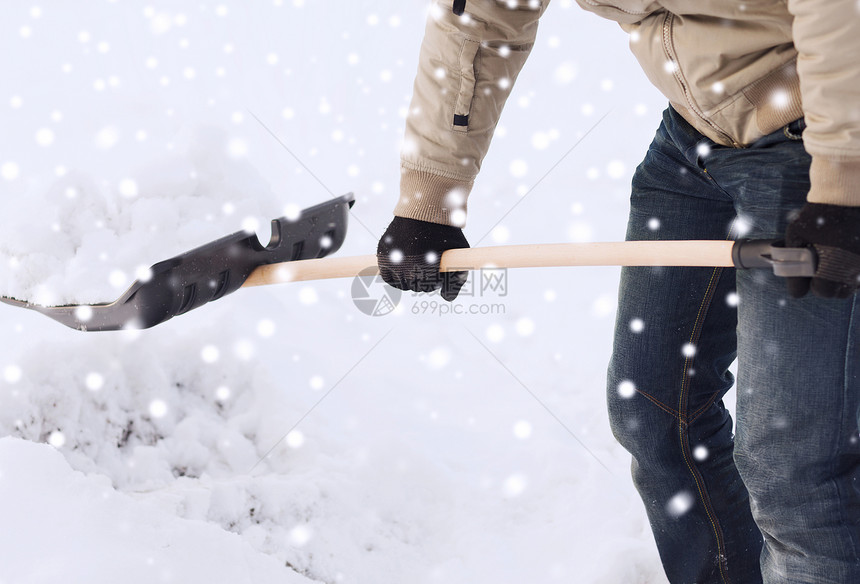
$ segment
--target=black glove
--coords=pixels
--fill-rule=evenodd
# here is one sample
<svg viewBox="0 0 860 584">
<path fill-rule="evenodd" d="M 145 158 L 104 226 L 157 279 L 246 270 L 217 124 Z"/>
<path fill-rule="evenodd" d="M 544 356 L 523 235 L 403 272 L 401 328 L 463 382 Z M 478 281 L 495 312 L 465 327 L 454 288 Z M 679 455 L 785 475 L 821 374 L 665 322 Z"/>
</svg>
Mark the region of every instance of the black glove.
<svg viewBox="0 0 860 584">
<path fill-rule="evenodd" d="M 817 254 L 818 263 L 815 275 L 811 278 L 787 278 L 788 292 L 795 298 L 803 297 L 810 290 L 817 296 L 827 298 L 848 298 L 860 288 L 860 207 L 850 207 L 826 204 L 806 203 L 797 217 L 787 227 L 785 239 L 786 247 L 812 247 Z"/>
<path fill-rule="evenodd" d="M 444 251 L 455 248 L 468 248 L 469 244 L 460 228 L 395 216 L 380 240 L 377 249 L 377 258 L 380 274 L 385 282 L 398 289 L 420 292 L 429 292 L 441 288 L 441 297 L 448 301 L 454 300 L 468 277 L 468 271 L 439 272 L 441 256 Z"/>
</svg>

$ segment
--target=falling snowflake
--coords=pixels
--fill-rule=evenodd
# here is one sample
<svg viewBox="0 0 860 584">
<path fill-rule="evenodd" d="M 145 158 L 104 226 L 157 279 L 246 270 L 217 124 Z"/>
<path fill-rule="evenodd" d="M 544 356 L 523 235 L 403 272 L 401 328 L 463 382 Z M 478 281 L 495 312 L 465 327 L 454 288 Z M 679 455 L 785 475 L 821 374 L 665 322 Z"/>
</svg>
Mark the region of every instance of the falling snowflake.
<svg viewBox="0 0 860 584">
<path fill-rule="evenodd" d="M 160 418 L 165 416 L 168 410 L 168 407 L 166 402 L 160 399 L 156 399 L 151 401 L 149 405 L 149 413 L 155 418 Z"/>
<path fill-rule="evenodd" d="M 313 534 L 311 529 L 305 525 L 299 525 L 290 530 L 289 535 L 289 540 L 292 545 L 296 547 L 303 547 L 309 542 Z"/>
<path fill-rule="evenodd" d="M 100 149 L 106 150 L 114 147 L 118 142 L 120 137 L 119 129 L 113 126 L 108 126 L 101 129 L 96 135 L 95 142 L 97 147 Z"/>
<path fill-rule="evenodd" d="M 260 228 L 261 224 L 260 220 L 254 217 L 249 216 L 243 219 L 241 225 L 242 230 L 247 234 L 253 234 L 257 233 Z"/>
<path fill-rule="evenodd" d="M 103 387 L 104 383 L 104 377 L 99 373 L 95 372 L 91 372 L 86 375 L 85 380 L 85 385 L 89 391 L 98 391 Z"/>
<path fill-rule="evenodd" d="M 578 68 L 573 62 L 565 62 L 557 67 L 554 73 L 554 78 L 555 82 L 561 85 L 567 85 L 573 82 L 578 75 Z"/>
<path fill-rule="evenodd" d="M 788 107 L 790 103 L 790 96 L 788 92 L 784 90 L 779 90 L 774 92 L 771 96 L 771 102 L 774 107 L 782 109 Z"/>
<path fill-rule="evenodd" d="M 628 380 L 622 380 L 618 385 L 617 390 L 619 394 L 622 398 L 629 399 L 636 395 L 636 389 L 635 385 L 632 381 Z"/>
<path fill-rule="evenodd" d="M 438 347 L 430 352 L 426 360 L 428 365 L 433 369 L 440 369 L 446 366 L 451 361 L 452 353 L 447 347 Z"/>
<path fill-rule="evenodd" d="M 450 220 L 452 225 L 457 227 L 461 227 L 465 226 L 466 220 L 466 212 L 462 209 L 455 209 L 450 215 Z"/>
<path fill-rule="evenodd" d="M 253 343 L 246 339 L 238 339 L 233 346 L 233 351 L 236 357 L 243 361 L 249 361 L 255 355 L 255 347 Z"/>
<path fill-rule="evenodd" d="M 118 186 L 119 193 L 123 196 L 128 198 L 132 198 L 138 195 L 139 190 L 137 182 L 133 179 L 129 178 L 126 178 L 121 180 Z"/>
<path fill-rule="evenodd" d="M 584 221 L 575 221 L 570 226 L 568 230 L 568 237 L 571 242 L 585 243 L 593 240 L 593 229 L 591 225 Z"/>
<path fill-rule="evenodd" d="M 625 177 L 627 171 L 625 165 L 622 161 L 618 160 L 613 160 L 608 163 L 606 169 L 607 174 L 610 178 L 615 179 L 620 179 Z"/>
<path fill-rule="evenodd" d="M 532 425 L 528 421 L 524 420 L 520 420 L 515 423 L 513 427 L 513 432 L 515 437 L 522 440 L 528 439 L 532 433 Z"/>
<path fill-rule="evenodd" d="M 83 322 L 87 322 L 92 319 L 93 313 L 93 309 L 89 306 L 84 305 L 76 308 L 74 312 L 75 318 Z"/>
<path fill-rule="evenodd" d="M 111 286 L 118 289 L 122 289 L 126 287 L 128 283 L 128 277 L 123 271 L 119 270 L 113 270 L 109 275 L 108 280 Z"/>
<path fill-rule="evenodd" d="M 598 318 L 603 318 L 611 316 L 615 313 L 616 305 L 616 295 L 605 294 L 598 297 L 592 304 L 592 314 Z"/>
<path fill-rule="evenodd" d="M 506 226 L 500 225 L 493 229 L 491 233 L 491 237 L 495 243 L 500 244 L 507 242 L 510 236 L 510 231 Z"/>
<path fill-rule="evenodd" d="M 19 167 L 16 163 L 12 162 L 4 162 L 0 167 L 0 175 L 4 179 L 10 181 L 15 180 L 19 176 L 20 172 Z"/>
<path fill-rule="evenodd" d="M 212 345 L 206 345 L 201 351 L 201 357 L 204 362 L 209 364 L 217 362 L 220 356 L 220 351 L 216 346 Z"/>
<path fill-rule="evenodd" d="M 488 340 L 494 343 L 498 343 L 502 341 L 505 336 L 505 332 L 503 327 L 498 324 L 494 324 L 489 327 L 486 331 L 486 336 Z"/>
<path fill-rule="evenodd" d="M 150 281 L 154 275 L 152 270 L 150 266 L 142 265 L 135 268 L 135 278 L 139 281 L 143 283 Z"/>
<path fill-rule="evenodd" d="M 752 227 L 751 221 L 746 217 L 742 216 L 738 216 L 733 222 L 732 229 L 738 236 L 742 237 L 748 234 Z"/>
<path fill-rule="evenodd" d="M 268 338 L 272 337 L 275 333 L 276 328 L 274 322 L 268 319 L 264 319 L 259 321 L 257 325 L 257 332 L 260 336 L 264 338 Z"/>
<path fill-rule="evenodd" d="M 548 148 L 550 144 L 550 137 L 548 133 L 544 132 L 535 132 L 532 137 L 532 145 L 534 149 L 539 150 L 544 150 Z"/>
<path fill-rule="evenodd" d="M 517 320 L 515 327 L 518 334 L 522 336 L 529 336 L 534 333 L 535 328 L 535 324 L 533 320 L 527 317 L 524 317 Z"/>
<path fill-rule="evenodd" d="M 55 430 L 49 435 L 48 439 L 48 443 L 55 448 L 61 448 L 66 444 L 66 439 L 63 433 L 59 430 Z"/>
<path fill-rule="evenodd" d="M 319 298 L 316 289 L 310 286 L 307 286 L 302 288 L 299 292 L 299 300 L 302 304 L 309 305 L 317 303 Z"/>
<path fill-rule="evenodd" d="M 287 435 L 285 439 L 287 446 L 293 449 L 297 449 L 303 446 L 305 441 L 304 435 L 301 431 L 297 430 L 291 430 Z"/>
<path fill-rule="evenodd" d="M 519 496 L 526 490 L 528 482 L 527 477 L 521 474 L 514 474 L 505 479 L 502 489 L 505 496 L 511 498 Z"/>
<path fill-rule="evenodd" d="M 52 145 L 54 141 L 55 137 L 54 133 L 51 129 L 47 128 L 41 128 L 36 132 L 35 137 L 36 143 L 42 147 L 46 147 Z"/>
<path fill-rule="evenodd" d="M 684 515 L 693 507 L 695 500 L 692 494 L 687 491 L 681 491 L 673 496 L 666 504 L 666 509 L 670 516 L 677 519 Z"/>
<path fill-rule="evenodd" d="M 231 138 L 227 145 L 227 152 L 230 157 L 235 158 L 242 158 L 247 156 L 249 151 L 249 146 L 246 140 L 239 138 Z"/>
<path fill-rule="evenodd" d="M 161 35 L 169 31 L 173 24 L 172 18 L 169 14 L 161 12 L 163 13 L 153 14 L 150 17 L 150 31 L 156 35 Z"/>
<path fill-rule="evenodd" d="M 12 384 L 16 383 L 20 381 L 23 375 L 22 369 L 16 365 L 9 365 L 4 368 L 3 378 L 7 383 Z"/>
</svg>

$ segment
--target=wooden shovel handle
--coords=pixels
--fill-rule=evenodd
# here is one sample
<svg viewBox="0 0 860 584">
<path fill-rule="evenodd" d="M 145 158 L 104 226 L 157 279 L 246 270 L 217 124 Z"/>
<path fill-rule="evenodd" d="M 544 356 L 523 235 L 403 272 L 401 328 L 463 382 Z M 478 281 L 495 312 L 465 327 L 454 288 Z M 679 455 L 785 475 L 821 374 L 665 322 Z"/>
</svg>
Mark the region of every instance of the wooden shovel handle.
<svg viewBox="0 0 860 584">
<path fill-rule="evenodd" d="M 553 267 L 564 266 L 683 266 L 732 267 L 732 241 L 632 241 L 616 242 L 512 245 L 448 250 L 442 254 L 441 271 L 475 270 L 485 268 Z M 378 273 L 375 255 L 332 257 L 271 264 L 258 267 L 245 282 L 244 286 L 254 286 L 297 281 L 350 277 Z"/>
<path fill-rule="evenodd" d="M 509 268 L 526 267 L 593 266 L 732 266 L 732 241 L 631 241 L 625 242 L 574 243 L 562 244 L 535 244 L 449 250 L 442 255 L 441 271 L 469 270 L 490 267 Z"/>
</svg>

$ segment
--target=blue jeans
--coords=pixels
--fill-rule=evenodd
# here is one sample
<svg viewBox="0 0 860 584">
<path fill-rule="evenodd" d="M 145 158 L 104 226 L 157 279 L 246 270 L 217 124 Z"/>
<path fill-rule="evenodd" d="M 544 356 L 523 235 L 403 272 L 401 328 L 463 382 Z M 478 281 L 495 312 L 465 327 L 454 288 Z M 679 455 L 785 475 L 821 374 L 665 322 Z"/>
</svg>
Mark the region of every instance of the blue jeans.
<svg viewBox="0 0 860 584">
<path fill-rule="evenodd" d="M 613 354 L 608 373 L 608 402 L 611 426 L 617 439 L 632 455 L 632 477 L 644 502 L 666 573 L 672 583 L 860 583 L 860 447 L 857 428 L 860 409 L 860 300 L 791 299 L 782 280 L 767 271 L 726 268 L 643 268 L 623 268 Z M 628 240 L 781 238 L 791 214 L 803 205 L 809 186 L 809 158 L 802 145 L 802 119 L 744 149 L 721 148 L 697 132 L 670 107 L 645 158 L 633 178 Z M 738 358 L 736 435 L 722 398 L 735 382 L 728 367 Z"/>
</svg>

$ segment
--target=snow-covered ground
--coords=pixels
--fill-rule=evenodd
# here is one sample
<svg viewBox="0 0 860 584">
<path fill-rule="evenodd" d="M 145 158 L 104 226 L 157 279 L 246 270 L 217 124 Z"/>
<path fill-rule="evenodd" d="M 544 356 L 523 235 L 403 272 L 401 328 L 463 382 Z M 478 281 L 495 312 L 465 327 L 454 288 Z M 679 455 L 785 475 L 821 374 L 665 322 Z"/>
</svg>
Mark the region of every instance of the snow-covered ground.
<svg viewBox="0 0 860 584">
<path fill-rule="evenodd" d="M 394 314 L 368 317 L 352 302 L 349 279 L 247 289 L 146 331 L 81 334 L 31 312 L 0 304 L 0 583 L 112 582 L 633 583 L 665 583 L 645 515 L 628 475 L 629 456 L 613 441 L 604 410 L 604 373 L 609 354 L 618 271 L 610 268 L 511 270 L 504 281 L 476 287 L 453 303 L 461 314 L 442 314 L 439 297 L 403 295 Z M 322 0 L 125 2 L 121 1 L 11 2 L 0 25 L 0 294 L 50 303 L 108 301 L 118 297 L 146 266 L 241 228 L 264 230 L 267 220 L 351 191 L 357 195 L 348 237 L 339 255 L 372 254 L 397 198 L 399 148 L 427 7 L 425 0 L 326 2 Z M 627 52 L 625 35 L 616 26 L 581 11 L 569 0 L 554 0 L 543 21 L 537 45 L 515 89 L 472 197 L 466 234 L 473 245 L 623 239 L 630 177 L 658 123 L 663 104 Z"/>
</svg>

